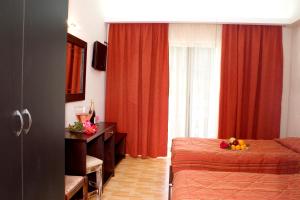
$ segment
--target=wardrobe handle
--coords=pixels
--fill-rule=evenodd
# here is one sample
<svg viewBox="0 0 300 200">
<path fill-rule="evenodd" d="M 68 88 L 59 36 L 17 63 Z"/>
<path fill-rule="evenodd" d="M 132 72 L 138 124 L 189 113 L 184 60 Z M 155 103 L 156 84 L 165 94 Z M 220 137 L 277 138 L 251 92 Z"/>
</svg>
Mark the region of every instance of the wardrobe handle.
<svg viewBox="0 0 300 200">
<path fill-rule="evenodd" d="M 16 135 L 16 136 L 20 136 L 21 133 L 23 129 L 24 123 L 23 117 L 22 116 L 19 110 L 15 110 L 13 113 L 13 117 L 18 117 L 20 121 L 20 126 L 19 130 L 17 130 L 15 131 Z"/>
<path fill-rule="evenodd" d="M 105 133 L 109 134 L 113 134 L 115 132 L 113 131 L 110 131 Z"/>
<path fill-rule="evenodd" d="M 28 135 L 29 130 L 30 131 L 32 123 L 32 118 L 30 112 L 29 113 L 28 109 L 24 109 L 22 112 L 23 117 L 24 116 L 27 115 L 28 117 L 28 124 L 27 128 L 25 128 L 23 129 L 26 135 L 27 133 Z"/>
</svg>

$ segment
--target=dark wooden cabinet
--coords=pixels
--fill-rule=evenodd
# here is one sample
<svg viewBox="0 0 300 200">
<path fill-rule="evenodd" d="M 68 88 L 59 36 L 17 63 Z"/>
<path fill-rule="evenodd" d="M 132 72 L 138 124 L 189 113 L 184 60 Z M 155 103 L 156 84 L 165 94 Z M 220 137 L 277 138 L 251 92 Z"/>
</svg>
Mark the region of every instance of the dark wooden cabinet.
<svg viewBox="0 0 300 200">
<path fill-rule="evenodd" d="M 104 152 L 103 175 L 103 179 L 104 185 L 112 175 L 113 176 L 114 176 L 115 164 L 115 157 L 114 159 L 115 150 L 114 145 L 115 147 L 115 140 L 116 126 L 113 127 L 105 132 L 104 135 Z"/>
<path fill-rule="evenodd" d="M 126 141 L 127 133 L 123 133 L 117 132 L 115 135 L 115 163 L 116 165 L 123 159 L 126 157 Z"/>
<path fill-rule="evenodd" d="M 22 178 L 21 165 L 22 167 L 21 157 L 22 153 L 21 148 L 22 137 L 17 137 L 15 131 L 20 129 L 20 122 L 18 117 L 13 118 L 12 115 L 15 110 L 21 110 L 22 67 L 22 18 L 23 2 L 18 0 L 8 0 L 4 1 L 0 1 L 0 20 L 1 24 L 0 35 L 1 42 L 0 51 L 0 89 L 1 93 L 0 102 L 0 150 L 1 158 L 0 171 L 1 175 L 0 190 L 0 195 L 1 199 L 22 199 Z"/>
<path fill-rule="evenodd" d="M 98 124 L 98 129 L 96 133 L 92 135 L 81 134 L 66 132 L 65 139 L 65 168 L 66 174 L 71 175 L 77 175 L 84 176 L 86 173 L 86 154 L 103 160 L 103 183 L 105 184 L 110 177 L 114 175 L 115 163 L 114 155 L 115 153 L 115 143 L 116 123 L 108 123 L 102 122 Z"/>
<path fill-rule="evenodd" d="M 2 94 L 0 100 L 0 149 L 2 160 L 0 167 L 1 174 L 0 195 L 1 199 L 24 200 L 51 200 L 64 198 L 64 148 L 65 70 L 65 60 L 67 1 L 59 0 L 5 0 L 0 2 L 0 15 L 1 27 L 0 36 L 1 40 L 0 55 L 0 90 Z M 19 137 L 15 131 L 21 131 Z M 22 119 L 24 126 L 20 127 Z"/>
</svg>

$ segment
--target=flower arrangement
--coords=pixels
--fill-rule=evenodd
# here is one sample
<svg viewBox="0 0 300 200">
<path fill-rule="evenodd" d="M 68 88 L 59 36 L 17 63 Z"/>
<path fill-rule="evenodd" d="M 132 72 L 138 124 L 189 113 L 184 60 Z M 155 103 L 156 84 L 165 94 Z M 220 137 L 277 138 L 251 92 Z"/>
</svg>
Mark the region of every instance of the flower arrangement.
<svg viewBox="0 0 300 200">
<path fill-rule="evenodd" d="M 89 121 L 88 119 L 87 121 L 86 121 L 83 123 L 84 131 L 86 134 L 92 134 L 96 133 L 97 129 L 97 126 Z"/>
<path fill-rule="evenodd" d="M 247 145 L 244 141 L 244 140 L 233 138 L 235 137 L 231 137 L 228 141 L 223 141 L 220 143 L 220 147 L 221 149 L 236 150 L 243 150 L 248 149 L 249 145 Z"/>
<path fill-rule="evenodd" d="M 68 130 L 71 132 L 78 133 L 85 133 L 89 135 L 92 134 L 96 133 L 97 129 L 97 127 L 94 123 L 93 125 L 89 120 L 86 120 L 86 121 L 82 123 L 83 122 L 74 122 L 74 125 L 69 124 Z"/>
</svg>

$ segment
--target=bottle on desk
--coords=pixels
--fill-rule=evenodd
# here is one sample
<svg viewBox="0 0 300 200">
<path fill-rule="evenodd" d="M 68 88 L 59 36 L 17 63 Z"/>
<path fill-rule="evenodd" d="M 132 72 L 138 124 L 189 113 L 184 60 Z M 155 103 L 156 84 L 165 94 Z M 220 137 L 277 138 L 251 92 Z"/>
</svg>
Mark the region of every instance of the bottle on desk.
<svg viewBox="0 0 300 200">
<path fill-rule="evenodd" d="M 91 99 L 91 102 L 89 112 L 90 117 L 91 115 L 90 122 L 93 124 L 95 124 L 95 119 L 96 115 L 95 112 L 94 103 Z"/>
</svg>

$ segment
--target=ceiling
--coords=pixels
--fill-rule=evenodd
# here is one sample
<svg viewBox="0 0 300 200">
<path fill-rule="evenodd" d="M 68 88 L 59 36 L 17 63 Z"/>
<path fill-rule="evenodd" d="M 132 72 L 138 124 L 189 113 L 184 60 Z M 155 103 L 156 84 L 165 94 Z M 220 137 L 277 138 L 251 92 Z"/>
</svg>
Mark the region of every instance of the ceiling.
<svg viewBox="0 0 300 200">
<path fill-rule="evenodd" d="M 104 21 L 109 23 L 116 22 L 157 22 L 180 23 L 240 23 L 263 24 L 291 24 L 300 19 L 300 0 L 102 0 L 102 9 L 104 16 Z"/>
</svg>

